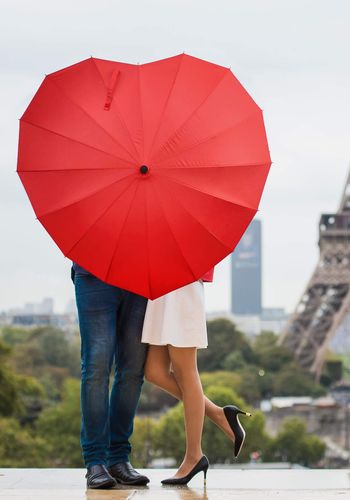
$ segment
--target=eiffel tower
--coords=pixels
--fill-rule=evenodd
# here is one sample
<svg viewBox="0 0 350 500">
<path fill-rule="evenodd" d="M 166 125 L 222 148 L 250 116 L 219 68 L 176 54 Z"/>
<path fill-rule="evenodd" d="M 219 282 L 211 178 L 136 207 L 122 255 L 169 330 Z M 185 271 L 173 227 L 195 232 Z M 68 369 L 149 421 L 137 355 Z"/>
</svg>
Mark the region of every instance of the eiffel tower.
<svg viewBox="0 0 350 500">
<path fill-rule="evenodd" d="M 350 312 L 350 172 L 349 172 L 342 196 L 338 211 L 332 214 L 322 214 L 319 223 L 319 242 L 320 255 L 317 265 L 295 310 L 280 337 L 279 343 L 284 345 L 292 351 L 301 368 L 314 374 L 317 380 L 319 380 L 326 350 L 336 331 Z"/>
</svg>

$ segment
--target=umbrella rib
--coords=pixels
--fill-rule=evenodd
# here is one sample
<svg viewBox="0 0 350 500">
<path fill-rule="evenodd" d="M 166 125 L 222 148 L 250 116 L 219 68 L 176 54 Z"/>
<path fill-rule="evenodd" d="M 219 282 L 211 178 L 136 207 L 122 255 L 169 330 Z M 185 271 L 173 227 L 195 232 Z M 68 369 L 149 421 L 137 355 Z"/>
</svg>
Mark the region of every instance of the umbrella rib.
<svg viewBox="0 0 350 500">
<path fill-rule="evenodd" d="M 71 103 L 79 109 L 87 116 L 102 130 L 117 144 L 137 163 L 137 159 L 117 140 L 116 139 L 109 131 L 102 126 L 99 122 L 95 120 L 93 116 L 88 113 L 85 109 L 75 102 L 72 99 L 53 79 L 50 79 L 50 81 Z"/>
<path fill-rule="evenodd" d="M 73 202 L 53 210 L 44 213 L 37 216 L 37 219 L 40 219 L 40 217 L 44 217 L 51 214 L 62 210 L 66 208 L 81 202 L 82 201 L 87 199 L 109 188 L 113 185 L 126 179 L 133 176 L 135 174 L 130 174 L 109 184 L 89 194 L 88 195 L 78 199 Z"/>
<path fill-rule="evenodd" d="M 265 162 L 233 163 L 223 163 L 217 164 L 201 162 L 201 160 L 195 161 L 197 160 L 178 160 L 183 163 L 181 165 L 165 166 L 161 166 L 161 171 L 171 170 L 186 169 L 198 168 L 199 169 L 209 169 L 211 168 L 216 169 L 225 168 L 246 167 L 251 167 L 266 166 L 272 163 L 270 162 Z M 153 168 L 157 168 L 155 165 Z"/>
<path fill-rule="evenodd" d="M 43 173 L 50 172 L 60 172 L 79 171 L 85 172 L 92 171 L 113 170 L 119 171 L 120 170 L 130 170 L 130 168 L 128 167 L 113 167 L 107 168 L 102 167 L 100 168 L 78 168 L 56 169 L 34 169 L 18 170 L 16 171 L 21 173 L 32 172 L 39 172 Z"/>
<path fill-rule="evenodd" d="M 137 68 L 137 85 L 139 101 L 139 105 L 141 121 L 142 141 L 142 159 L 144 156 L 144 122 L 142 106 L 140 78 L 140 65 L 138 65 Z"/>
<path fill-rule="evenodd" d="M 156 156 L 165 144 L 172 140 L 172 138 L 176 136 L 176 135 L 186 124 L 203 105 L 216 89 L 218 87 L 225 77 L 230 71 L 228 68 L 226 73 L 226 71 L 225 71 L 222 76 L 216 83 L 210 91 L 200 103 L 185 120 L 176 130 L 176 131 L 165 140 L 158 149 L 154 156 Z M 152 147 L 151 152 L 153 149 L 153 145 L 152 143 Z M 157 132 L 158 133 L 159 129 Z"/>
<path fill-rule="evenodd" d="M 177 68 L 176 73 L 164 105 L 158 124 L 157 129 L 153 137 L 152 143 L 151 147 L 149 151 L 149 156 L 152 157 L 152 153 L 154 146 L 156 140 L 158 136 L 162 121 L 166 110 L 172 93 L 174 89 L 183 61 L 184 57 L 184 52 L 180 57 L 179 63 Z"/>
<path fill-rule="evenodd" d="M 164 216 L 164 218 L 176 245 L 185 264 L 195 280 L 197 279 L 191 267 L 183 253 L 182 249 L 169 222 L 165 213 L 164 208 L 159 196 L 158 195 L 156 190 L 153 185 L 152 185 L 155 197 L 158 199 L 159 205 Z"/>
<path fill-rule="evenodd" d="M 130 184 L 129 184 L 118 195 L 96 220 L 93 223 L 80 237 L 69 250 L 67 253 L 67 256 L 73 249 L 86 235 L 97 223 L 111 208 L 116 201 L 130 188 L 135 181 L 134 179 Z"/>
<path fill-rule="evenodd" d="M 257 208 L 253 207 L 240 203 L 235 202 L 218 196 L 214 194 L 187 183 L 173 178 L 165 175 L 162 175 L 162 177 L 165 177 L 171 181 L 176 183 L 177 184 L 196 191 L 202 194 L 205 194 L 213 198 L 241 207 L 251 210 L 257 210 Z"/>
<path fill-rule="evenodd" d="M 19 120 L 32 126 L 46 131 L 47 132 L 58 136 L 86 147 L 102 153 L 114 158 L 115 158 L 127 163 L 130 163 L 130 165 L 135 165 L 129 160 L 127 160 L 117 156 L 114 154 L 107 152 L 96 147 L 83 142 L 60 133 L 52 130 L 48 128 L 34 123 L 22 118 L 23 119 Z"/>
<path fill-rule="evenodd" d="M 191 146 L 190 147 L 178 152 L 173 155 L 169 157 L 167 157 L 161 160 L 161 162 L 166 162 L 173 159 L 182 154 L 186 153 L 191 150 L 205 143 L 209 142 L 214 139 L 221 136 L 230 131 L 233 130 L 239 126 L 243 123 L 247 121 L 257 112 L 262 113 L 260 109 L 259 110 L 255 110 L 239 121 L 235 124 L 212 135 L 210 135 Z"/>
<path fill-rule="evenodd" d="M 204 226 L 202 222 L 196 217 L 185 207 L 181 201 L 181 198 L 176 195 L 177 194 L 172 193 L 179 203 L 183 208 L 189 215 L 191 217 L 200 225 L 203 227 L 206 232 L 207 232 L 214 238 L 224 247 L 229 250 L 231 250 L 231 248 L 229 247 L 218 238 L 212 231 L 208 230 L 208 228 Z M 248 207 L 242 206 L 244 209 L 253 211 L 256 213 L 257 209 L 255 209 Z M 232 204 L 239 206 L 241 206 L 234 203 Z M 168 191 L 170 191 L 169 187 L 167 187 Z M 220 198 L 220 201 L 225 201 L 226 203 L 226 200 L 221 200 Z M 213 196 L 216 198 L 218 197 Z"/>
<path fill-rule="evenodd" d="M 117 113 L 114 113 L 120 121 L 124 128 L 127 134 L 134 149 L 134 151 L 137 158 L 138 154 L 138 153 L 134 142 L 132 138 L 132 136 L 126 123 L 122 115 L 117 103 L 115 99 L 115 93 L 112 98 L 113 107 L 111 103 L 111 106 L 109 112 L 113 112 L 114 109 Z M 104 87 L 106 88 L 106 85 L 104 81 L 103 77 L 96 63 L 95 58 L 91 58 L 91 59 L 98 74 L 102 82 Z M 136 162 L 136 157 L 135 160 Z"/>
<path fill-rule="evenodd" d="M 133 199 L 131 199 L 130 202 L 127 213 L 123 222 L 121 229 L 119 233 L 119 238 L 114 248 L 112 255 L 106 274 L 103 281 L 107 281 L 113 261 L 121 240 L 121 236 L 125 228 L 127 219 L 129 217 L 132 205 Z M 134 194 L 134 200 L 135 198 L 140 185 L 140 183 L 138 183 Z"/>
<path fill-rule="evenodd" d="M 148 267 L 147 268 L 147 277 L 149 293 L 150 296 L 153 297 L 153 293 L 150 274 L 151 274 L 150 258 L 149 247 L 150 249 L 149 243 L 150 239 L 149 236 L 148 221 L 149 223 L 148 204 L 148 190 L 146 185 L 145 194 L 144 210 L 145 218 L 145 222 L 146 244 L 146 254 Z"/>
</svg>

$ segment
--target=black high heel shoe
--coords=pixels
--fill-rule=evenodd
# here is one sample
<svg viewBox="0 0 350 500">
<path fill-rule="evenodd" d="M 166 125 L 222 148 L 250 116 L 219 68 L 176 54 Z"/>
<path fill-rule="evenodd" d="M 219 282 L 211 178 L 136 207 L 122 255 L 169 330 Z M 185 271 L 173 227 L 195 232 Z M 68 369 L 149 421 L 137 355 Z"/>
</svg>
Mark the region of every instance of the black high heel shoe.
<svg viewBox="0 0 350 500">
<path fill-rule="evenodd" d="M 244 442 L 246 433 L 241 424 L 238 418 L 238 414 L 242 414 L 244 415 L 251 416 L 251 413 L 243 411 L 236 406 L 232 405 L 228 405 L 223 407 L 224 413 L 229 424 L 233 432 L 235 437 L 234 446 L 234 456 L 238 457 Z"/>
<path fill-rule="evenodd" d="M 182 485 L 186 484 L 198 473 L 202 471 L 204 472 L 204 484 L 206 484 L 206 477 L 209 464 L 208 458 L 204 454 L 202 457 L 189 473 L 185 476 L 180 478 L 175 478 L 175 477 L 162 480 L 161 483 L 164 485 Z"/>
</svg>

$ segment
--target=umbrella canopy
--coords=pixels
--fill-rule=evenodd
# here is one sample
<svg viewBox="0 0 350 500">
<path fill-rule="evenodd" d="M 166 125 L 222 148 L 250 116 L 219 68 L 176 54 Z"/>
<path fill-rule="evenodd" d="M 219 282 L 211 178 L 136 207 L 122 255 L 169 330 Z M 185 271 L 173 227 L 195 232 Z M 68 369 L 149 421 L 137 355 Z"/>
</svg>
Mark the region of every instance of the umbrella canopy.
<svg viewBox="0 0 350 500">
<path fill-rule="evenodd" d="M 261 110 L 229 69 L 185 54 L 141 65 L 137 65 L 92 58 L 47 75 L 20 120 L 19 152 L 17 170 L 38 219 L 65 255 L 104 281 L 153 299 L 198 279 L 233 250 L 256 213 L 271 163 Z"/>
</svg>

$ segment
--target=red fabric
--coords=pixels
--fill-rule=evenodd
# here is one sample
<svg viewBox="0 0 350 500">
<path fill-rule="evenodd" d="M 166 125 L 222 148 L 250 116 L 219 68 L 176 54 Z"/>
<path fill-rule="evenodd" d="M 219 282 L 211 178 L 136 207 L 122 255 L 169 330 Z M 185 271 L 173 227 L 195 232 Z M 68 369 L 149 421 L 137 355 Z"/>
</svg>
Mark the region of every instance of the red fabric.
<svg viewBox="0 0 350 500">
<path fill-rule="evenodd" d="M 214 268 L 212 268 L 206 273 L 205 273 L 201 279 L 205 282 L 213 282 Z"/>
<path fill-rule="evenodd" d="M 91 58 L 46 76 L 35 96 L 21 118 L 17 170 L 38 219 L 67 258 L 77 263 L 104 281 L 153 299 L 196 280 L 232 252 L 256 213 L 271 163 L 261 110 L 228 68 L 182 54 L 178 56 L 146 64 L 136 65 Z"/>
</svg>

